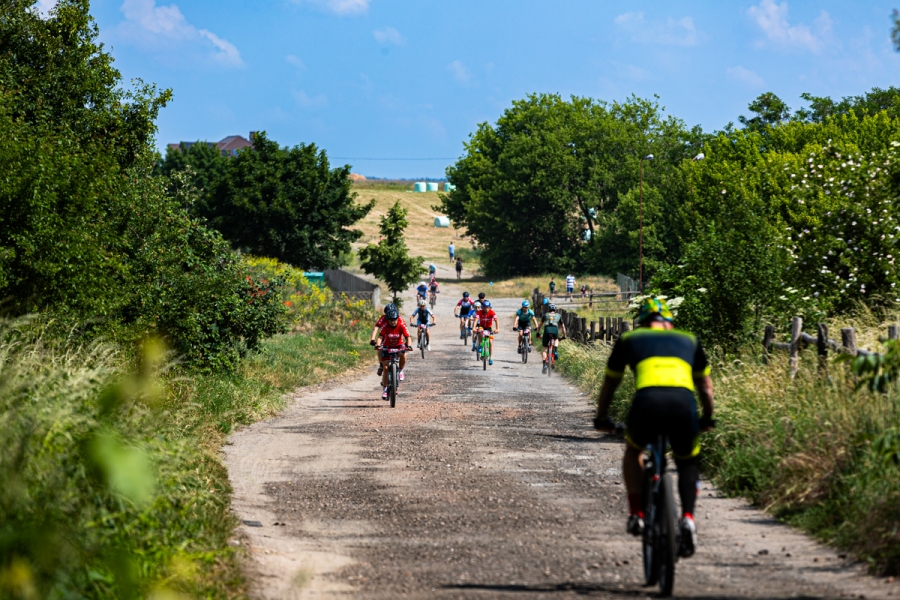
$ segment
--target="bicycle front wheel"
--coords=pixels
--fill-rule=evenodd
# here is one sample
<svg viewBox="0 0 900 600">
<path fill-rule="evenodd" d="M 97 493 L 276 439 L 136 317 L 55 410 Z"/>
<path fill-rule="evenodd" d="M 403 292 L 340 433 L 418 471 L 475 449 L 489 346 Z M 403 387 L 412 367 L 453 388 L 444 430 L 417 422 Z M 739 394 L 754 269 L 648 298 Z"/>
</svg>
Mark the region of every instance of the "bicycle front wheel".
<svg viewBox="0 0 900 600">
<path fill-rule="evenodd" d="M 424 360 L 426 356 L 427 339 L 420 331 L 419 338 L 419 346 L 422 358 Z"/>
<path fill-rule="evenodd" d="M 398 364 L 394 362 L 390 364 L 389 383 L 389 403 L 391 408 L 394 408 L 396 404 L 396 398 L 398 382 Z"/>
<path fill-rule="evenodd" d="M 528 357 L 528 344 L 526 338 L 523 336 L 520 346 L 523 364 L 527 363 Z"/>
<path fill-rule="evenodd" d="M 469 334 L 468 327 L 464 326 L 463 329 L 464 337 L 463 335 L 464 342 L 464 346 L 468 346 L 468 342 Z"/>
<path fill-rule="evenodd" d="M 660 528 L 659 545 L 661 551 L 659 570 L 659 587 L 662 597 L 670 597 L 673 591 L 675 574 L 675 564 L 677 557 L 677 507 L 675 503 L 673 482 L 671 474 L 665 473 L 660 482 L 660 488 L 658 512 L 658 520 Z"/>
<path fill-rule="evenodd" d="M 653 482 L 654 470 L 645 465 L 642 495 L 644 499 L 645 527 L 642 537 L 642 550 L 645 585 L 650 586 L 655 585 L 659 580 L 659 553 L 655 551 L 658 544 L 657 506 L 653 489 Z"/>
</svg>

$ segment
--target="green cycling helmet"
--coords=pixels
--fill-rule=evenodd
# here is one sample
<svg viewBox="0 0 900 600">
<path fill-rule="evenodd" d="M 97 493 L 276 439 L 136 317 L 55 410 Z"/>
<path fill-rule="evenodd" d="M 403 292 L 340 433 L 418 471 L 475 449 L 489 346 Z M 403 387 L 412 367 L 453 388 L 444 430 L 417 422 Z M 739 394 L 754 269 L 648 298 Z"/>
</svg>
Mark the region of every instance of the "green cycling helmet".
<svg viewBox="0 0 900 600">
<path fill-rule="evenodd" d="M 655 316 L 669 322 L 673 322 L 673 316 L 664 299 L 656 298 L 647 298 L 641 303 L 638 320 L 642 324 L 651 320 Z"/>
</svg>

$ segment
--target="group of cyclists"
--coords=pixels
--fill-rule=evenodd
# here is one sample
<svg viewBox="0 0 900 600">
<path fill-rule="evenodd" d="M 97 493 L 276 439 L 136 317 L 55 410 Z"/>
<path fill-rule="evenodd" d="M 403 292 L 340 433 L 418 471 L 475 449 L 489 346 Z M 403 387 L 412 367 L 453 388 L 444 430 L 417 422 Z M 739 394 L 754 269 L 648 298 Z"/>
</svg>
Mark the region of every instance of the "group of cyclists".
<svg viewBox="0 0 900 600">
<path fill-rule="evenodd" d="M 694 554 L 697 543 L 697 531 L 693 516 L 699 485 L 699 434 L 713 427 L 713 395 L 709 364 L 699 340 L 690 333 L 674 329 L 672 314 L 664 300 L 649 298 L 642 303 L 638 317 L 639 328 L 621 335 L 612 349 L 599 396 L 594 428 L 610 432 L 618 427 L 608 416 L 612 400 L 626 369 L 630 367 L 635 375 L 635 394 L 625 425 L 626 448 L 623 459 L 623 476 L 628 496 L 629 515 L 626 527 L 629 533 L 638 536 L 644 534 L 645 502 L 642 489 L 644 449 L 660 435 L 667 436 L 673 452 L 678 473 L 678 489 L 682 510 L 679 526 L 679 556 L 688 557 Z M 519 333 L 519 342 L 527 330 L 534 328 L 541 337 L 543 368 L 546 373 L 548 356 L 566 336 L 565 326 L 555 304 L 547 302 L 539 323 L 527 299 L 513 316 L 513 329 Z M 382 376 L 383 398 L 388 396 L 386 368 L 390 350 L 404 346 L 410 350 L 410 333 L 395 304 L 388 304 L 373 330 L 370 343 L 379 349 L 378 374 Z M 453 308 L 460 325 L 460 339 L 464 339 L 469 329 L 473 332 L 472 351 L 476 349 L 484 336 L 491 336 L 499 331 L 499 321 L 491 303 L 482 292 L 474 300 L 467 291 Z M 412 322 L 432 327 L 436 322 L 435 315 L 427 306 L 425 292 L 436 291 L 437 284 L 432 273 L 431 284 L 417 288 L 417 307 L 412 314 Z M 404 381 L 405 356 L 400 354 L 399 380 Z M 699 419 L 695 394 L 700 398 L 703 416 Z M 493 365 L 493 343 L 489 344 L 489 362 Z M 426 337 L 426 348 L 430 348 L 430 337 Z"/>
</svg>

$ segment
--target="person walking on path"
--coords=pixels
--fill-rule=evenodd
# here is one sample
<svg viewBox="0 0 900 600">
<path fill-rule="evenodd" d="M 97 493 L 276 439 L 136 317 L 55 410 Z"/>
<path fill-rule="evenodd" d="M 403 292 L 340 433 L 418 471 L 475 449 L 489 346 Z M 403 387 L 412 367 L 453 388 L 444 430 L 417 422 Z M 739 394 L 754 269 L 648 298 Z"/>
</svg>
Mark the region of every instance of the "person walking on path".
<svg viewBox="0 0 900 600">
<path fill-rule="evenodd" d="M 458 257 L 456 260 L 455 269 L 456 267 L 457 280 L 460 280 L 463 267 L 462 259 Z"/>
<path fill-rule="evenodd" d="M 455 247 L 453 243 L 454 242 L 451 242 L 448 247 L 449 256 L 452 263 L 453 259 L 454 261 L 455 255 Z"/>
</svg>

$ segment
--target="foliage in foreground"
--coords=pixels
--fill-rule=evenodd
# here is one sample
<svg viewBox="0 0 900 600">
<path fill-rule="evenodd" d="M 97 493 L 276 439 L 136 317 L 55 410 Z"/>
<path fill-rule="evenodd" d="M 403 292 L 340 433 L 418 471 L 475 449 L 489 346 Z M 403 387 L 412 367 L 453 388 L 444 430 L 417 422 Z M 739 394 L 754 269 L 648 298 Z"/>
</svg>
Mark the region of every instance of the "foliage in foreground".
<svg viewBox="0 0 900 600">
<path fill-rule="evenodd" d="M 830 380 L 817 372 L 814 350 L 808 350 L 802 361 L 803 367 L 795 380 L 789 380 L 787 358 L 774 357 L 766 364 L 749 350 L 743 360 L 719 365 L 713 370 L 718 428 L 703 438 L 704 471 L 727 493 L 745 496 L 753 503 L 826 542 L 854 551 L 881 573 L 894 575 L 900 572 L 900 442 L 900 394 L 895 386 L 887 393 L 854 392 L 856 382 L 846 364 L 835 360 L 828 365 Z M 560 344 L 560 367 L 596 398 L 609 350 L 602 345 L 595 349 L 571 344 Z M 630 373 L 612 405 L 613 419 L 624 420 L 634 389 Z"/>
<path fill-rule="evenodd" d="M 284 393 L 355 368 L 370 355 L 363 341 L 373 317 L 372 309 L 364 309 L 365 321 L 344 321 L 332 311 L 327 312 L 336 331 L 320 330 L 303 335 L 285 334 L 261 342 L 259 351 L 242 360 L 233 373 L 192 373 L 177 368 L 162 373 L 160 346 L 150 344 L 139 372 L 129 375 L 113 347 L 105 346 L 75 347 L 66 343 L 44 344 L 35 325 L 21 330 L 6 324 L 0 346 L 0 474 L 0 591 L 1 598 L 136 598 L 171 589 L 199 597 L 229 598 L 242 594 L 243 585 L 230 542 L 235 521 L 229 510 L 230 486 L 218 452 L 225 435 L 237 426 L 269 416 L 285 403 Z"/>
</svg>

